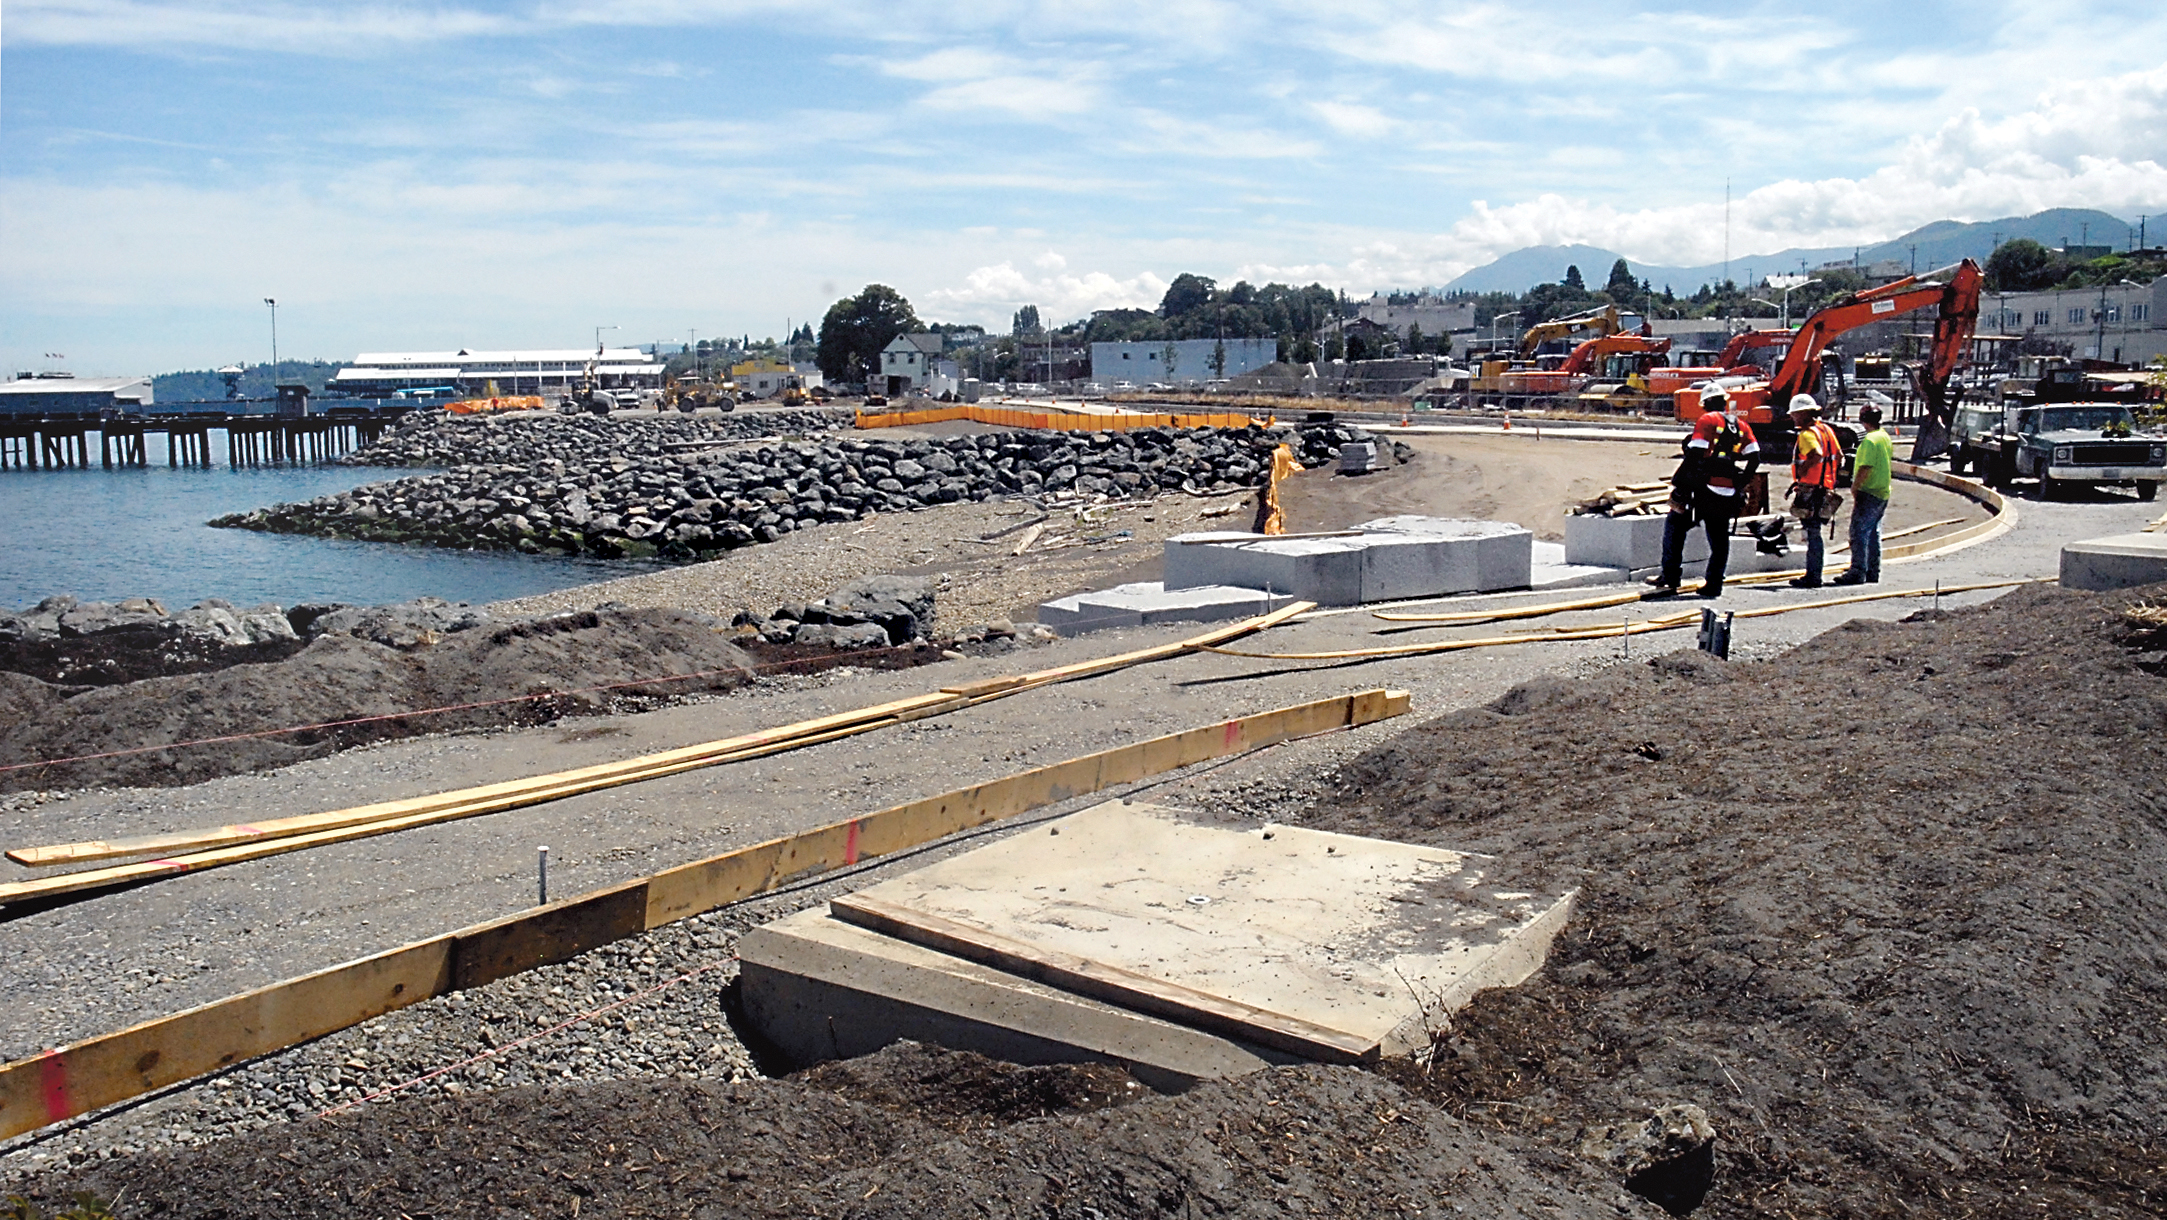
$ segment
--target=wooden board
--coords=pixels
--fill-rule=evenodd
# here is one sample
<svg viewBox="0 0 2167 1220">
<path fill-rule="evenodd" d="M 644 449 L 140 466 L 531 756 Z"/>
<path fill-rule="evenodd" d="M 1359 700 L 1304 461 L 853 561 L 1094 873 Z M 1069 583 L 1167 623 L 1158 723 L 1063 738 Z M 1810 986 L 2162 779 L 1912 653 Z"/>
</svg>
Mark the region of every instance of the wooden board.
<svg viewBox="0 0 2167 1220">
<path fill-rule="evenodd" d="M 719 855 L 541 908 L 396 949 L 0 1066 L 0 1140 L 108 1106 L 224 1066 L 335 1032 L 416 1001 L 556 962 L 629 935 L 774 889 L 790 880 L 887 854 L 1077 795 L 1266 744 L 1404 714 L 1411 704 L 1405 691 L 1372 690 L 1276 710 L 1107 750 Z"/>
<path fill-rule="evenodd" d="M 0 886 L 0 904 L 127 884 L 333 842 L 516 808 L 693 769 L 799 748 L 947 712 L 1022 691 L 1164 659 L 1275 626 L 1314 606 L 1300 601 L 1278 610 L 1173 643 L 1042 671 L 991 679 L 726 739 L 568 771 L 342 810 L 192 832 L 17 849 L 6 854 L 17 863 L 41 867 L 162 852 L 165 858 L 151 863 Z M 202 855 L 210 849 L 245 843 L 265 844 L 262 850 Z M 359 833 L 325 838 L 325 833 L 360 827 Z M 273 848 L 271 840 L 316 836 Z"/>
<path fill-rule="evenodd" d="M 1381 1049 L 1378 1042 L 1075 955 L 1003 937 L 997 933 L 861 895 L 847 895 L 830 901 L 830 911 L 846 922 L 1069 991 L 1323 1062 L 1352 1063 L 1376 1060 Z"/>
</svg>

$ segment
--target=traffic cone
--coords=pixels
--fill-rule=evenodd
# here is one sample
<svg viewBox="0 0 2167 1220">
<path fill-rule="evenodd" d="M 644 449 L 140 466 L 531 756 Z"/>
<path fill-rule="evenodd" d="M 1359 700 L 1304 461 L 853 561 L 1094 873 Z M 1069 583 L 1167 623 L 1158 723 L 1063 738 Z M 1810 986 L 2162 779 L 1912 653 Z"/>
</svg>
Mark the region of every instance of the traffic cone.
<svg viewBox="0 0 2167 1220">
<path fill-rule="evenodd" d="M 1399 426 L 1403 427 L 1407 427 L 1411 426 L 1411 407 L 1403 407 L 1402 413 L 1399 422 Z"/>
<path fill-rule="evenodd" d="M 1510 431 L 1512 427 L 1509 411 L 1503 415 L 1503 430 Z"/>
</svg>

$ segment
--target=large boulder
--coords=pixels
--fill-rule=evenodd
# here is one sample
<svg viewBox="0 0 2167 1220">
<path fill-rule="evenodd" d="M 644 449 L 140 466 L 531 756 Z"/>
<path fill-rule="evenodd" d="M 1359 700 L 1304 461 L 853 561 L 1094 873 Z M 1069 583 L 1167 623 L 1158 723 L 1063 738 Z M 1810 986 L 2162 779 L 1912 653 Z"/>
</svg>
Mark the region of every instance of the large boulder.
<svg viewBox="0 0 2167 1220">
<path fill-rule="evenodd" d="M 486 625 L 490 620 L 486 612 L 463 603 L 450 603 L 438 598 L 424 597 L 408 602 L 366 607 L 346 607 L 323 614 L 309 622 L 305 633 L 312 639 L 327 635 L 346 635 L 407 651 L 436 643 L 450 634 Z"/>
<path fill-rule="evenodd" d="M 857 579 L 839 588 L 821 603 L 827 621 L 837 623 L 874 623 L 886 630 L 890 643 L 901 644 L 923 635 L 930 629 L 936 598 L 935 585 L 925 578 L 893 575 L 879 575 Z"/>
</svg>

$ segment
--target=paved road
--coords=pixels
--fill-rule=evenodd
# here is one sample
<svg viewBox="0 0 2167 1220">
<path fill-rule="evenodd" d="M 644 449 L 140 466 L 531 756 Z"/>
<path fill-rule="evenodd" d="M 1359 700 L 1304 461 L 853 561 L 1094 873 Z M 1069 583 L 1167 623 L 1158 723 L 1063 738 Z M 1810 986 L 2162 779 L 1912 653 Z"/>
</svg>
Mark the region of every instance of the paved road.
<svg viewBox="0 0 2167 1220">
<path fill-rule="evenodd" d="M 1537 673 L 1580 674 L 1618 659 L 1615 641 L 1533 645 L 1328 667 L 1199 655 L 1022 695 L 965 712 L 783 756 L 691 773 L 539 807 L 244 864 L 0 923 L 0 1056 L 10 1058 L 513 911 L 532 902 L 535 847 L 552 847 L 552 892 L 572 894 L 743 844 L 1149 735 L 1362 688 L 1387 685 L 1412 689 L 1418 718 L 1485 701 Z M 941 684 L 1103 655 L 1193 633 L 1193 627 L 1103 633 L 1016 654 L 899 673 L 842 673 L 642 715 L 568 722 L 558 727 L 397 742 L 288 769 L 172 790 L 92 793 L 8 813 L 9 845 L 179 829 L 328 809 L 618 758 L 921 692 Z M 1883 588 L 2053 575 L 2063 541 L 2139 529 L 2159 512 L 2122 494 L 2102 493 L 2070 503 L 2019 502 L 2019 526 L 2004 536 L 1935 560 L 1890 564 Z M 1766 657 L 1852 617 L 1900 618 L 1918 603 L 1894 601 L 1740 622 L 1733 655 Z M 1260 643 L 1274 651 L 1325 650 L 1444 636 L 1443 629 L 1379 637 L 1383 624 L 1360 612 L 1324 616 L 1274 632 Z M 1389 723 L 1272 752 L 1273 766 L 1325 765 L 1405 727 Z M 1740 608 L 1823 597 L 1781 589 L 1735 589 L 1723 602 Z M 1684 632 L 1635 638 L 1633 654 L 1691 646 Z M 1247 762 L 1214 777 L 1239 779 Z M 9 880 L 28 872 L 0 864 Z"/>
</svg>

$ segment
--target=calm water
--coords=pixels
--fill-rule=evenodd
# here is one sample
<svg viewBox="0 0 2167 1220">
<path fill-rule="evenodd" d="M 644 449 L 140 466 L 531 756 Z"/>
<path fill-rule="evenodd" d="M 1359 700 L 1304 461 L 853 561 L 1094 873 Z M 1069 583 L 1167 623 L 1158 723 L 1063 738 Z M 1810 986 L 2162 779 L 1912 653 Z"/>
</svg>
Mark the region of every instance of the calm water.
<svg viewBox="0 0 2167 1220">
<path fill-rule="evenodd" d="M 87 601 L 148 595 L 176 610 L 213 595 L 243 606 L 268 601 L 287 606 L 306 601 L 383 603 L 426 595 L 479 603 L 543 592 L 638 571 L 624 563 L 323 540 L 206 527 L 203 522 L 229 512 L 308 498 L 409 473 L 376 468 L 314 467 L 255 470 L 175 470 L 158 463 L 145 470 L 0 471 L 0 612 L 23 610 L 48 595 L 67 592 Z M 154 436 L 150 461 L 165 461 Z"/>
</svg>

